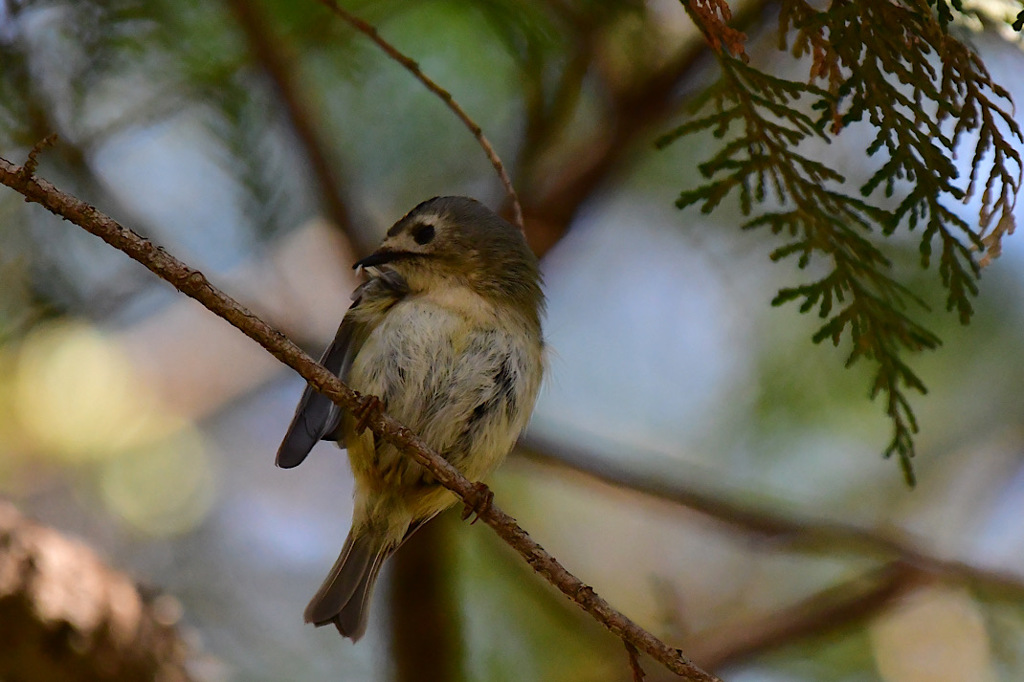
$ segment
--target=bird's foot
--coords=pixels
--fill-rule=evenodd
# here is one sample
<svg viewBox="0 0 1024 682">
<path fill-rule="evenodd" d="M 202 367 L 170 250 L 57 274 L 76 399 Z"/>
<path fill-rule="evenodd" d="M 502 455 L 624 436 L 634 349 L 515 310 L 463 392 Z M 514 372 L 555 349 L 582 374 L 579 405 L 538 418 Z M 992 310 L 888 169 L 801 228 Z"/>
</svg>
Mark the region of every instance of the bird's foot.
<svg viewBox="0 0 1024 682">
<path fill-rule="evenodd" d="M 363 395 L 361 404 L 357 410 L 353 412 L 353 416 L 357 419 L 355 427 L 356 434 L 361 434 L 368 428 L 370 421 L 375 417 L 380 416 L 384 409 L 384 405 L 380 399 L 374 395 Z"/>
<path fill-rule="evenodd" d="M 480 519 L 481 515 L 485 513 L 491 508 L 494 496 L 493 492 L 483 483 L 477 482 L 472 484 L 475 490 L 476 494 L 473 502 L 466 502 L 461 517 L 463 521 L 475 514 L 475 517 L 470 525 L 474 524 Z"/>
</svg>

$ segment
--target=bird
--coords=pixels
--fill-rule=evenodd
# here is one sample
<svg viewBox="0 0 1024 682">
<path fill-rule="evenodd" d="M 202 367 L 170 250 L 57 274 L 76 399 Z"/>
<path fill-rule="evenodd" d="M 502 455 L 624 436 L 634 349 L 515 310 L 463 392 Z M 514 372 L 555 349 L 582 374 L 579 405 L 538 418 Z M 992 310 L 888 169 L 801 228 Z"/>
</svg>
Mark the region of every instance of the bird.
<svg viewBox="0 0 1024 682">
<path fill-rule="evenodd" d="M 545 345 L 541 324 L 545 303 L 539 263 L 520 231 L 477 200 L 450 195 L 425 200 L 396 222 L 376 250 L 352 266 L 366 275 L 320 363 L 358 392 L 372 397 L 366 409 L 379 408 L 413 431 L 472 482 L 478 482 L 499 466 L 530 419 L 544 374 Z M 355 483 L 352 525 L 337 561 L 304 612 L 304 621 L 320 626 L 331 624 L 355 643 L 366 631 L 370 599 L 383 563 L 422 525 L 457 501 L 456 496 L 438 483 L 421 465 L 366 428 L 367 415 L 342 409 L 308 384 L 277 453 L 276 465 L 288 469 L 300 464 L 319 440 L 333 440 L 346 449 Z"/>
</svg>

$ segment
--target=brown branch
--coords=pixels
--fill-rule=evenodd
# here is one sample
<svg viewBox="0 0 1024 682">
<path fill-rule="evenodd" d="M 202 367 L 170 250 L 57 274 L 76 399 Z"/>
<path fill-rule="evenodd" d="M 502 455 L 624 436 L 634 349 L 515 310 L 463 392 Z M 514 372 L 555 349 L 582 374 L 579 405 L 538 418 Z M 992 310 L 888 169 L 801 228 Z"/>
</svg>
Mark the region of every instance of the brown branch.
<svg viewBox="0 0 1024 682">
<path fill-rule="evenodd" d="M 75 224 L 131 257 L 182 292 L 227 321 L 298 373 L 324 395 L 343 408 L 354 411 L 363 406 L 367 399 L 347 386 L 278 331 L 212 285 L 204 275 L 82 201 L 61 191 L 45 180 L 27 175 L 22 168 L 0 157 L 0 182 L 20 193 L 28 200 Z M 437 481 L 453 492 L 471 508 L 483 510 L 477 515 L 541 575 L 616 636 L 645 652 L 675 673 L 692 682 L 721 682 L 695 665 L 678 650 L 671 647 L 615 609 L 592 589 L 568 571 L 525 532 L 513 518 L 493 504 L 487 504 L 489 492 L 485 486 L 472 483 L 415 434 L 388 415 L 373 410 L 368 426 L 388 442 L 411 456 L 431 473 Z"/>
<path fill-rule="evenodd" d="M 1024 601 L 1024 579 L 1013 573 L 980 568 L 962 561 L 938 557 L 920 548 L 910 539 L 895 531 L 884 533 L 849 524 L 818 521 L 767 509 L 762 506 L 743 504 L 695 486 L 673 481 L 662 475 L 639 472 L 613 461 L 595 456 L 581 449 L 530 434 L 521 441 L 519 452 L 531 459 L 548 465 L 565 467 L 598 480 L 687 508 L 743 533 L 768 538 L 791 549 L 834 554 L 838 549 L 888 560 L 897 560 L 924 573 L 963 583 L 998 597 L 1016 601 Z"/>
<path fill-rule="evenodd" d="M 632 678 L 632 682 L 644 682 L 647 677 L 639 661 L 639 651 L 631 644 L 625 641 L 625 646 L 629 661 Z"/>
<path fill-rule="evenodd" d="M 39 159 L 39 155 L 44 151 L 56 144 L 58 137 L 55 133 L 51 133 L 32 147 L 28 155 L 26 162 L 22 169 L 22 176 L 27 179 L 34 175 L 38 167 Z"/>
<path fill-rule="evenodd" d="M 702 65 L 709 46 L 705 41 L 696 40 L 684 47 L 663 66 L 646 75 L 640 75 L 637 84 L 617 91 L 608 84 L 611 103 L 603 125 L 567 161 L 561 172 L 555 174 L 559 182 L 535 197 L 528 197 L 524 209 L 527 219 L 534 222 L 531 244 L 541 256 L 560 239 L 585 201 L 607 182 L 637 141 L 647 131 L 680 109 L 686 102 L 678 96 L 678 85 L 695 74 Z M 732 23 L 741 28 L 749 26 L 760 16 L 769 0 L 749 0 L 740 7 Z M 531 186 L 532 182 L 527 178 L 524 185 Z"/>
<path fill-rule="evenodd" d="M 710 669 L 720 669 L 810 637 L 819 637 L 863 621 L 885 609 L 895 600 L 922 582 L 922 576 L 916 568 L 898 561 L 880 567 L 846 582 L 831 586 L 796 603 L 746 624 L 728 624 L 721 631 L 700 636 L 690 644 L 692 649 L 700 652 L 702 662 Z"/>
<path fill-rule="evenodd" d="M 464 679 L 462 672 L 464 655 L 461 611 L 456 600 L 454 580 L 456 557 L 449 535 L 455 531 L 456 516 L 447 513 L 421 528 L 408 539 L 399 552 L 389 559 L 388 602 L 390 633 L 389 645 L 393 682 L 459 682 Z"/>
<path fill-rule="evenodd" d="M 368 253 L 371 245 L 363 234 L 354 229 L 351 213 L 345 202 L 341 179 L 328 159 L 327 147 L 318 129 L 308 103 L 302 95 L 295 79 L 299 71 L 294 57 L 282 44 L 282 39 L 272 34 L 259 4 L 248 0 L 225 0 L 238 22 L 247 40 L 250 52 L 277 90 L 289 121 L 309 164 L 309 168 L 319 187 L 319 195 L 330 219 L 345 235 L 358 253 Z"/>
<path fill-rule="evenodd" d="M 570 121 L 577 108 L 585 79 L 593 65 L 598 31 L 606 27 L 603 23 L 589 20 L 592 15 L 589 11 L 580 16 L 556 5 L 556 13 L 569 25 L 572 36 L 572 46 L 566 63 L 557 79 L 550 103 L 545 102 L 544 89 L 548 74 L 541 49 L 532 42 L 527 42 L 522 81 L 525 110 L 525 125 L 516 165 L 524 192 L 530 192 L 533 188 L 530 180 L 534 175 L 537 162 L 559 133 Z"/>
<path fill-rule="evenodd" d="M 728 3 L 724 0 L 680 0 L 686 12 L 701 31 L 712 49 L 718 52 L 722 52 L 724 48 L 735 57 L 742 58 L 745 62 L 748 58 L 743 47 L 747 37 L 743 32 L 737 30 L 729 25 L 733 17 Z"/>
<path fill-rule="evenodd" d="M 449 92 L 424 73 L 416 62 L 407 56 L 382 37 L 374 26 L 354 15 L 343 8 L 334 0 L 317 0 L 337 15 L 356 30 L 365 35 L 372 41 L 389 57 L 408 71 L 430 91 L 437 95 L 467 127 L 484 151 L 500 179 L 512 206 L 514 224 L 525 234 L 523 213 L 519 199 L 511 180 L 499 156 L 479 125 L 470 117 Z"/>
<path fill-rule="evenodd" d="M 737 665 L 761 655 L 811 639 L 819 639 L 847 628 L 856 627 L 886 610 L 897 600 L 928 581 L 916 569 L 897 561 L 879 567 L 849 580 L 822 590 L 796 603 L 745 623 L 729 623 L 716 632 L 705 633 L 688 642 L 688 649 L 698 652 L 706 667 L 715 670 Z M 665 674 L 653 676 L 659 682 L 670 678 Z"/>
</svg>

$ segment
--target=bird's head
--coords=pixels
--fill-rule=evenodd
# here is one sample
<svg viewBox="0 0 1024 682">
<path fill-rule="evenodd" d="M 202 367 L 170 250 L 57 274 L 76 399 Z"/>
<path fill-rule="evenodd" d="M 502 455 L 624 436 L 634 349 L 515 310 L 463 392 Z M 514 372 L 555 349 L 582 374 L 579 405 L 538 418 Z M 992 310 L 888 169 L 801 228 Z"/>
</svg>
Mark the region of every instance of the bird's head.
<svg viewBox="0 0 1024 682">
<path fill-rule="evenodd" d="M 437 197 L 421 203 L 392 226 L 378 249 L 356 263 L 354 267 L 390 269 L 402 277 L 412 292 L 423 291 L 442 286 L 466 286 L 481 295 L 537 317 L 544 305 L 538 261 L 518 229 L 477 201 L 464 197 Z"/>
</svg>

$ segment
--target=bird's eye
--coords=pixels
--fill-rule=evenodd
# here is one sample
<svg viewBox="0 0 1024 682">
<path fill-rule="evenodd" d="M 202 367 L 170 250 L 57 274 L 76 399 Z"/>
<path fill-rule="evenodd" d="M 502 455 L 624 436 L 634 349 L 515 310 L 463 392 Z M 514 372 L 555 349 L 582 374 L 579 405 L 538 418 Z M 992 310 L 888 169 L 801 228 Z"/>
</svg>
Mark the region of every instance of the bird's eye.
<svg viewBox="0 0 1024 682">
<path fill-rule="evenodd" d="M 435 229 L 432 225 L 426 224 L 421 224 L 414 227 L 412 231 L 412 236 L 415 242 L 420 245 L 425 245 L 434 239 L 435 235 Z"/>
</svg>

